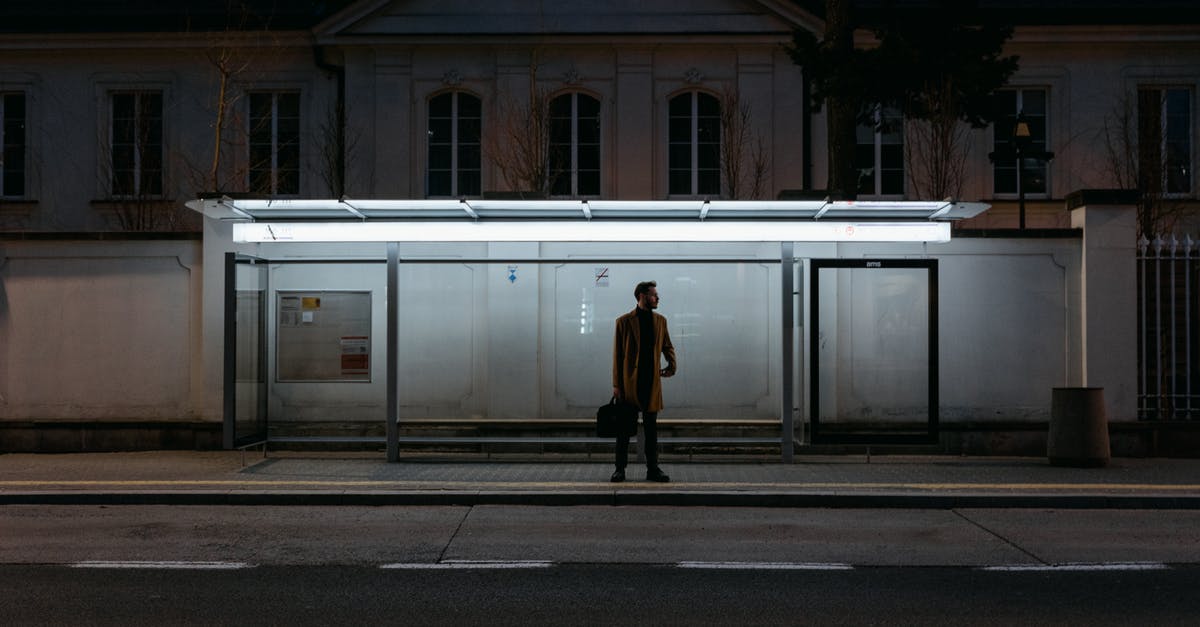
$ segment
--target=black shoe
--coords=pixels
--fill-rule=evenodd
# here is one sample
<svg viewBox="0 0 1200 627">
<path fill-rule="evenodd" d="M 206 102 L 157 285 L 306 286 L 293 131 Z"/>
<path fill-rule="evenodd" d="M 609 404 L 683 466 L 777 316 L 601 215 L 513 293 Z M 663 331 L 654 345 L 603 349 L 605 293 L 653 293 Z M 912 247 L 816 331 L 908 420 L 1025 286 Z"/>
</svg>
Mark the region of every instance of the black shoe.
<svg viewBox="0 0 1200 627">
<path fill-rule="evenodd" d="M 625 481 L 625 470 L 618 469 L 612 474 L 610 478 L 610 482 L 617 483 Z"/>
<path fill-rule="evenodd" d="M 662 472 L 662 470 L 656 468 L 648 471 L 646 477 L 647 481 L 666 483 L 670 481 L 669 476 Z"/>
</svg>

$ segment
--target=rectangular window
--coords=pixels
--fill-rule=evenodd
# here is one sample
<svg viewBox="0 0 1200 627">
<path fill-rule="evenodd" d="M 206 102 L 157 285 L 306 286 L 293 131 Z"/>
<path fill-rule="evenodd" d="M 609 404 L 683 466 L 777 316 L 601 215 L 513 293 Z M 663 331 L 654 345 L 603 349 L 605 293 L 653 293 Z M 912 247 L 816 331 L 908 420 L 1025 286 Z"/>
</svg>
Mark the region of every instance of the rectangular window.
<svg viewBox="0 0 1200 627">
<path fill-rule="evenodd" d="M 600 192 L 600 101 L 585 94 L 571 93 L 554 98 L 550 104 L 550 194 L 557 196 L 598 196 Z"/>
<path fill-rule="evenodd" d="M 433 197 L 453 197 L 478 196 L 481 192 L 481 166 L 482 104 L 479 98 L 464 92 L 448 92 L 430 99 L 428 113 L 428 152 L 427 195 Z"/>
<path fill-rule="evenodd" d="M 858 194 L 866 196 L 902 196 L 904 192 L 904 146 L 903 119 L 900 113 L 892 108 L 876 111 L 874 124 L 859 124 L 857 131 L 857 140 L 855 157 L 858 174 Z"/>
<path fill-rule="evenodd" d="M 1046 194 L 1048 190 L 1048 161 L 1037 156 L 1045 153 L 1047 149 L 1048 127 L 1048 94 L 1046 89 L 1038 88 L 1004 89 L 996 92 L 997 106 L 1001 114 L 994 126 L 993 141 L 993 178 L 995 194 Z M 1018 154 L 1020 154 L 1020 170 L 1018 174 Z"/>
<path fill-rule="evenodd" d="M 699 92 L 689 92 L 672 98 L 669 102 L 668 190 L 671 195 L 703 195 L 720 196 L 721 104 L 715 96 Z"/>
<path fill-rule="evenodd" d="M 1142 87 L 1138 91 L 1138 159 L 1139 185 L 1144 192 L 1155 194 L 1188 194 L 1192 192 L 1191 91 L 1185 88 Z"/>
<path fill-rule="evenodd" d="M 1 93 L 0 98 L 0 197 L 21 197 L 25 195 L 27 139 L 26 128 L 26 102 L 25 95 L 21 93 Z"/>
<path fill-rule="evenodd" d="M 115 197 L 132 197 L 161 196 L 163 191 L 163 96 L 161 91 L 112 92 L 110 137 L 111 155 L 111 194 Z"/>
<path fill-rule="evenodd" d="M 295 92 L 260 92 L 249 94 L 249 158 L 248 183 L 250 192 L 269 195 L 298 195 L 300 190 L 300 94 Z"/>
</svg>

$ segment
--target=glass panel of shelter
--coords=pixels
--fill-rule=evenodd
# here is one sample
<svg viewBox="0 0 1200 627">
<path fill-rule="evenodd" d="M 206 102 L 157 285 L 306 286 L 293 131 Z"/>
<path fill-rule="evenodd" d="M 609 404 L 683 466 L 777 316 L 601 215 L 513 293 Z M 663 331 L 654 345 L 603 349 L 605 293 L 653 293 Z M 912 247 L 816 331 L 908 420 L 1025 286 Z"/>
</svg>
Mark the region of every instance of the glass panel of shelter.
<svg viewBox="0 0 1200 627">
<path fill-rule="evenodd" d="M 531 421 L 590 418 L 610 394 L 614 324 L 617 317 L 635 309 L 634 288 L 640 281 L 656 280 L 662 299 L 658 313 L 665 315 L 679 361 L 679 375 L 664 383 L 665 417 L 706 420 L 778 420 L 779 316 L 778 263 L 766 258 L 762 263 L 623 261 L 481 263 L 475 262 L 404 262 L 400 263 L 399 356 L 400 421 L 440 417 L 454 420 L 523 418 Z"/>
<path fill-rule="evenodd" d="M 260 260 L 231 254 L 233 284 L 231 294 L 233 315 L 231 337 L 234 348 L 226 384 L 233 389 L 227 389 L 227 444 L 231 447 L 247 446 L 264 442 L 267 436 L 267 319 L 268 267 Z"/>
<path fill-rule="evenodd" d="M 936 443 L 938 437 L 936 260 L 836 260 L 812 260 L 810 286 L 811 327 L 809 340 L 811 441 L 815 444 L 845 444 Z"/>
<path fill-rule="evenodd" d="M 478 259 L 401 260 L 399 271 L 397 354 L 400 422 L 427 419 L 478 420 L 523 418 L 532 422 L 590 418 L 610 392 L 612 336 L 615 317 L 634 309 L 633 287 L 641 280 L 656 280 L 679 361 L 679 376 L 664 383 L 665 418 L 714 422 L 781 419 L 781 267 L 778 259 L 630 259 L 627 251 L 609 261 L 560 259 L 499 262 Z M 237 265 L 235 434 L 240 441 L 267 431 L 267 411 L 302 431 L 306 422 L 338 421 L 360 433 L 382 435 L 385 426 L 386 272 L 379 260 L 355 263 L 310 259 L 270 264 L 283 275 L 270 274 L 262 263 Z M 808 409 L 813 441 L 840 435 L 879 440 L 936 438 L 936 261 L 884 260 L 884 267 L 829 267 L 830 261 L 856 264 L 862 260 L 810 260 L 812 290 L 807 305 L 817 335 L 794 334 L 794 406 Z M 350 287 L 372 291 L 372 324 L 368 350 L 371 382 L 276 382 L 273 373 L 278 311 L 270 311 L 278 290 L 337 289 L 353 274 Z M 805 297 L 796 291 L 793 328 L 804 327 Z M 811 370 L 811 407 L 805 402 L 805 370 Z M 817 349 L 801 360 L 806 341 Z"/>
</svg>

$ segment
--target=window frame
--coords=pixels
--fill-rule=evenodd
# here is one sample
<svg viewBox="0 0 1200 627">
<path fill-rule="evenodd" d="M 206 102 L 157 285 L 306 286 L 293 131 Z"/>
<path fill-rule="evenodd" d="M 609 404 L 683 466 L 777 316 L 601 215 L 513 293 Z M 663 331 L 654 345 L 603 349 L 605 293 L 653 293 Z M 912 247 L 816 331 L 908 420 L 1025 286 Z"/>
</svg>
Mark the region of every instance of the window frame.
<svg viewBox="0 0 1200 627">
<path fill-rule="evenodd" d="M 1159 145 L 1156 152 L 1162 168 L 1160 195 L 1164 198 L 1188 198 L 1196 195 L 1196 177 L 1194 171 L 1196 159 L 1196 105 L 1195 90 L 1191 85 L 1174 82 L 1139 82 L 1135 89 L 1135 120 L 1138 145 L 1141 145 L 1142 110 L 1141 105 L 1142 92 L 1147 91 L 1158 92 L 1160 107 L 1158 113 L 1159 125 L 1158 134 Z M 1187 97 L 1187 110 L 1185 118 L 1188 125 L 1186 136 L 1189 145 L 1183 153 L 1187 159 L 1186 168 L 1188 179 L 1186 189 L 1182 191 L 1168 191 L 1168 167 L 1167 159 L 1169 136 L 1168 126 L 1170 118 L 1167 112 L 1167 94 L 1172 91 L 1183 92 Z M 1142 167 L 1139 148 L 1138 162 L 1137 166 L 1140 173 Z"/>
<path fill-rule="evenodd" d="M 246 169 L 245 184 L 248 191 L 276 196 L 290 197 L 299 196 L 304 188 L 303 169 L 303 91 L 299 89 L 278 88 L 276 89 L 251 89 L 246 91 Z M 252 139 L 256 130 L 255 121 L 254 98 L 263 96 L 271 96 L 270 137 L 269 191 L 262 191 L 254 188 L 254 173 L 256 169 L 252 155 L 254 143 Z M 279 191 L 281 176 L 281 168 L 279 164 L 281 143 L 279 135 L 279 128 L 281 117 L 279 113 L 279 100 L 281 96 L 292 96 L 296 98 L 295 167 L 295 191 Z"/>
<path fill-rule="evenodd" d="M 1014 92 L 1016 96 L 1016 109 L 1010 114 L 1014 125 L 1018 116 L 1025 115 L 1026 119 L 1031 118 L 1030 114 L 1024 114 L 1024 101 L 1026 92 L 1039 91 L 1043 93 L 1044 120 L 1042 142 L 1045 151 L 1049 149 L 1052 127 L 1051 113 L 1053 109 L 1051 97 L 1052 89 L 1049 85 L 1031 84 L 1027 85 L 1011 85 L 995 91 L 997 95 L 1003 92 Z M 1023 178 L 1019 173 L 1023 165 L 1017 162 L 1014 168 L 1014 190 L 1001 192 L 997 190 L 997 169 L 1003 166 L 998 162 L 993 162 L 990 167 L 991 183 L 991 192 L 994 198 L 1003 199 L 1016 199 L 1022 195 L 1021 184 Z M 1047 199 L 1052 198 L 1053 181 L 1052 176 L 1051 161 L 1041 160 L 1040 165 L 1045 183 L 1044 191 L 1036 192 L 1024 191 L 1023 196 L 1027 199 Z M 1001 119 L 992 124 L 991 150 L 996 153 L 1000 148 L 997 144 L 1002 123 L 1007 126 L 1009 112 L 1001 112 Z M 1011 139 L 1005 142 L 1011 144 Z M 1024 168 L 1027 172 L 1030 168 Z"/>
<path fill-rule="evenodd" d="M 11 89 L 0 87 L 0 198 L 10 200 L 18 200 L 30 198 L 31 182 L 30 178 L 31 100 L 29 93 L 22 89 Z M 8 97 L 20 96 L 22 100 L 22 109 L 21 128 L 22 134 L 20 146 L 20 183 L 21 189 L 16 193 L 10 192 L 5 183 L 8 177 L 9 162 L 5 155 L 10 137 L 7 131 L 8 113 Z"/>
<path fill-rule="evenodd" d="M 479 198 L 484 188 L 483 171 L 484 99 L 479 95 L 469 90 L 457 88 L 437 91 L 429 95 L 425 100 L 425 127 L 426 135 L 424 195 L 427 198 Z M 438 172 L 447 171 L 449 175 L 450 189 L 448 194 L 434 194 L 432 188 L 432 175 L 434 170 L 431 155 L 434 144 L 432 140 L 433 101 L 444 96 L 451 96 L 450 125 L 450 141 L 444 144 L 450 146 L 450 165 L 448 170 L 439 168 Z M 464 146 L 475 146 L 479 160 L 478 167 L 473 169 L 478 172 L 478 189 L 466 194 L 460 188 L 460 180 L 464 171 L 460 162 L 461 153 Z M 479 136 L 474 144 L 463 144 L 459 138 L 463 119 L 477 119 L 479 126 Z M 463 118 L 460 114 L 460 96 L 472 97 L 478 103 L 479 118 Z"/>
<path fill-rule="evenodd" d="M 107 196 L 114 200 L 163 199 L 167 197 L 167 128 L 166 111 L 168 96 L 166 88 L 158 85 L 138 85 L 134 86 L 110 86 L 105 89 L 107 112 L 106 116 L 107 144 L 106 148 L 108 171 L 104 180 Z M 144 178 L 144 165 L 141 161 L 144 154 L 138 147 L 137 136 L 141 134 L 138 128 L 143 117 L 141 113 L 141 96 L 156 95 L 160 100 L 159 123 L 159 169 L 158 192 L 142 193 Z M 116 98 L 123 95 L 135 96 L 133 121 L 135 133 L 132 171 L 134 176 L 131 193 L 119 193 L 116 185 L 117 167 L 115 132 L 117 110 Z"/>
<path fill-rule="evenodd" d="M 555 154 L 554 147 L 558 145 L 569 145 L 569 162 L 566 167 L 556 169 L 552 162 L 547 166 L 551 176 L 550 187 L 550 196 L 558 198 L 598 198 L 602 196 L 603 184 L 603 133 L 604 127 L 603 100 L 595 94 L 579 90 L 571 90 L 554 95 L 549 101 L 551 129 L 549 136 L 550 149 L 548 153 L 550 159 Z M 597 138 L 594 147 L 596 154 L 596 190 L 581 194 L 579 181 L 580 165 L 580 129 L 583 122 L 579 113 L 580 97 L 591 99 L 596 105 Z M 571 110 L 570 119 L 570 134 L 569 143 L 555 142 L 554 129 L 554 103 L 563 98 L 570 98 Z M 554 184 L 554 177 L 559 170 L 569 175 L 569 191 L 565 194 L 555 193 Z"/>
<path fill-rule="evenodd" d="M 701 89 L 690 89 L 667 96 L 667 194 L 669 198 L 722 198 L 721 145 L 723 141 L 721 124 L 721 98 L 715 94 Z M 672 139 L 672 121 L 680 116 L 674 116 L 671 111 L 672 105 L 677 99 L 687 97 L 690 101 L 689 129 L 690 135 L 688 142 L 690 157 L 689 167 L 690 177 L 689 191 L 679 192 L 672 189 L 672 172 L 685 170 L 676 166 L 672 161 L 673 146 L 683 144 Z M 700 109 L 701 97 L 710 98 L 716 106 L 717 116 L 716 141 L 717 161 L 715 169 L 700 169 L 701 144 L 700 139 Z M 710 181 L 704 181 L 707 185 L 702 184 L 701 174 L 711 171 L 714 179 Z M 711 191 L 700 191 L 707 187 L 711 187 Z M 713 142 L 704 142 L 706 146 Z"/>
<path fill-rule="evenodd" d="M 858 197 L 885 200 L 898 200 L 906 197 L 908 190 L 908 166 L 905 149 L 905 120 L 902 113 L 898 109 L 876 106 L 872 114 L 872 125 L 859 124 L 857 128 L 869 127 L 872 135 L 873 162 L 872 160 L 873 179 L 871 192 L 864 192 L 858 189 Z M 885 132 L 879 128 L 880 120 L 884 116 L 895 119 L 898 124 L 897 132 L 900 137 L 899 145 L 901 150 L 900 163 L 901 191 L 897 193 L 883 193 L 883 149 Z M 867 144 L 858 141 L 856 136 L 856 148 Z M 855 167 L 860 173 L 863 169 Z"/>
</svg>

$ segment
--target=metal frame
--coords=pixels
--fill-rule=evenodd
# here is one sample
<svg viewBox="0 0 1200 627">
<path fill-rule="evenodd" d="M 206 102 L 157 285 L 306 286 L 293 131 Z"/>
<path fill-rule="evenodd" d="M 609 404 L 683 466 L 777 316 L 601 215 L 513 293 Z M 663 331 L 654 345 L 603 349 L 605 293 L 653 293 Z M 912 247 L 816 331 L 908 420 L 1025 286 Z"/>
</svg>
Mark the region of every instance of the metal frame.
<svg viewBox="0 0 1200 627">
<path fill-rule="evenodd" d="M 866 223 L 950 221 L 974 217 L 987 210 L 988 204 L 951 201 L 841 201 L 819 200 L 808 201 L 774 200 L 757 201 L 711 200 L 625 201 L 615 200 L 541 200 L 537 201 L 470 199 L 379 200 L 353 199 L 250 199 L 222 197 L 190 201 L 187 206 L 213 219 L 240 222 L 413 222 L 446 221 L 488 223 L 511 221 L 628 221 L 723 222 L 734 221 L 813 222 L 861 221 Z"/>
<path fill-rule="evenodd" d="M 392 296 L 399 293 L 399 268 L 401 263 L 442 264 L 489 264 L 510 263 L 547 264 L 636 264 L 643 263 L 676 264 L 716 263 L 780 265 L 784 289 L 782 297 L 782 377 L 783 383 L 780 414 L 781 426 L 780 439 L 783 461 L 791 463 L 794 453 L 793 417 L 794 394 L 792 381 L 795 356 L 790 348 L 794 340 L 794 246 L 791 242 L 783 243 L 780 257 L 665 257 L 609 258 L 593 257 L 520 259 L 423 257 L 400 258 L 398 243 L 390 242 L 387 246 L 385 369 L 387 402 L 386 407 L 386 455 L 389 462 L 399 461 L 399 361 L 398 338 L 399 301 Z M 384 261 L 373 258 L 351 259 L 264 259 L 227 252 L 226 281 L 225 377 L 225 437 L 226 449 L 280 441 L 332 442 L 349 440 L 345 438 L 315 436 L 271 438 L 267 432 L 252 440 L 236 439 L 236 296 L 236 263 L 296 264 L 351 263 L 380 263 Z M 440 437 L 439 442 L 477 442 L 479 437 Z M 543 439 L 545 443 L 576 441 L 580 438 L 564 437 Z M 375 438 L 353 438 L 352 441 L 379 441 Z M 272 377 L 266 377 L 267 384 L 274 382 Z M 266 354 L 265 344 L 258 349 Z M 266 403 L 265 395 L 259 402 Z M 519 443 L 525 439 L 512 439 Z"/>
<path fill-rule="evenodd" d="M 791 463 L 794 458 L 794 388 L 794 365 L 795 357 L 794 342 L 795 314 L 794 243 L 784 241 L 781 245 L 781 374 L 782 381 L 781 394 L 781 442 L 783 463 Z"/>
<path fill-rule="evenodd" d="M 937 260 L 863 259 L 811 259 L 809 266 L 810 282 L 809 387 L 811 444 L 935 444 L 938 438 L 937 279 Z M 820 367 L 816 335 L 819 330 L 819 271 L 823 268 L 901 268 L 928 268 L 930 285 L 929 324 L 929 425 L 924 434 L 830 434 L 821 432 L 819 416 L 819 385 Z M 236 264 L 249 262 L 259 264 L 387 263 L 385 362 L 386 383 L 386 452 L 389 463 L 399 461 L 399 352 L 397 347 L 399 302 L 393 295 L 399 293 L 399 268 L 402 263 L 437 264 L 491 264 L 515 262 L 533 264 L 654 263 L 667 264 L 714 263 L 780 264 L 781 314 L 781 355 L 780 442 L 782 462 L 792 463 L 795 452 L 795 398 L 794 381 L 799 355 L 795 348 L 795 328 L 797 323 L 794 242 L 781 242 L 779 258 L 751 257 L 722 257 L 562 258 L 504 259 L 490 258 L 400 257 L 398 242 L 387 243 L 387 261 L 374 258 L 346 259 L 266 259 L 231 253 L 226 254 L 225 407 L 225 444 L 227 448 L 249 446 L 273 441 L 266 432 L 250 438 L 236 438 Z M 341 439 L 313 436 L 301 438 L 305 441 L 336 441 Z M 452 440 L 467 443 L 478 441 L 477 437 L 463 436 Z M 258 349 L 266 355 L 265 341 Z M 290 437 L 283 440 L 293 441 L 299 438 Z M 259 403 L 267 404 L 265 396 Z"/>
<path fill-rule="evenodd" d="M 815 444 L 936 444 L 939 440 L 939 369 L 938 346 L 938 267 L 936 259 L 811 259 L 810 264 L 810 276 L 809 285 L 811 317 L 809 333 L 809 386 L 811 442 Z M 848 433 L 834 434 L 822 432 L 820 420 L 820 341 L 820 270 L 826 268 L 851 268 L 872 269 L 905 268 L 927 269 L 929 283 L 928 300 L 928 419 L 925 433 Z"/>
<path fill-rule="evenodd" d="M 262 390 L 258 399 L 257 408 L 264 422 L 262 431 L 248 436 L 237 436 L 237 404 L 236 400 L 237 380 L 237 265 L 246 263 L 256 265 L 267 262 L 260 258 L 227 251 L 225 255 L 224 310 L 225 321 L 224 330 L 223 379 L 223 445 L 225 449 L 243 448 L 266 443 L 269 439 L 269 417 L 266 391 L 270 381 L 266 371 L 267 357 L 266 341 L 267 337 L 266 316 L 269 303 L 265 297 L 259 311 L 259 336 L 261 340 L 257 348 Z M 269 275 L 263 293 L 270 294 Z"/>
<path fill-rule="evenodd" d="M 335 289 L 323 288 L 301 289 L 290 288 L 285 290 L 275 290 L 273 294 L 273 317 L 269 322 L 274 330 L 275 343 L 274 350 L 274 376 L 271 382 L 292 384 L 303 383 L 327 383 L 370 384 L 373 380 L 370 366 L 366 379 L 284 379 L 280 378 L 280 342 L 279 338 L 281 325 L 279 321 L 280 315 L 281 296 L 285 294 L 304 293 L 313 293 L 366 294 L 368 302 L 368 312 L 373 311 L 374 301 L 374 294 L 372 290 L 356 289 Z M 374 362 L 374 354 L 369 354 L 369 364 Z M 368 338 L 373 337 L 368 330 Z"/>
</svg>

